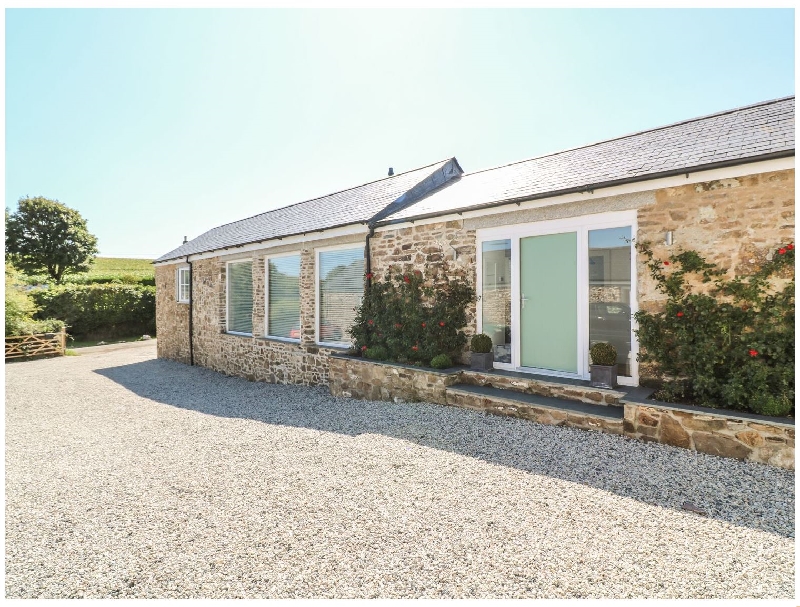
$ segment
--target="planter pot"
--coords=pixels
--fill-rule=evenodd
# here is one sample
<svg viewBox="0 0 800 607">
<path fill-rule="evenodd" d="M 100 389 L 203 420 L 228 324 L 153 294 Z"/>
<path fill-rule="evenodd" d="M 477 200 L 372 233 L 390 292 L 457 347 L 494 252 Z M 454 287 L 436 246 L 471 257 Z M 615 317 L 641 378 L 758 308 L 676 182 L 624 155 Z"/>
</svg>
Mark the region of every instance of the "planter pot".
<svg viewBox="0 0 800 607">
<path fill-rule="evenodd" d="M 612 388 L 617 388 L 617 366 L 590 365 L 591 387 Z"/>
<path fill-rule="evenodd" d="M 481 353 L 471 352 L 470 357 L 470 368 L 473 370 L 487 371 L 493 369 L 493 352 L 485 353 Z"/>
</svg>

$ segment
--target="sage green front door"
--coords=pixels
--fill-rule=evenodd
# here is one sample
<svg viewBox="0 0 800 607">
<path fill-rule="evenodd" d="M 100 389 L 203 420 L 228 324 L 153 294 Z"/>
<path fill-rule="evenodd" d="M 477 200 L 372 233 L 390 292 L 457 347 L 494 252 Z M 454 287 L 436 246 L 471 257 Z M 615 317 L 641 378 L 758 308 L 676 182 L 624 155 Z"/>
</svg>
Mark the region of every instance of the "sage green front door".
<svg viewBox="0 0 800 607">
<path fill-rule="evenodd" d="M 525 367 L 572 373 L 578 372 L 578 296 L 577 232 L 564 233 L 525 237 L 520 239 L 520 343 L 521 365 Z"/>
</svg>

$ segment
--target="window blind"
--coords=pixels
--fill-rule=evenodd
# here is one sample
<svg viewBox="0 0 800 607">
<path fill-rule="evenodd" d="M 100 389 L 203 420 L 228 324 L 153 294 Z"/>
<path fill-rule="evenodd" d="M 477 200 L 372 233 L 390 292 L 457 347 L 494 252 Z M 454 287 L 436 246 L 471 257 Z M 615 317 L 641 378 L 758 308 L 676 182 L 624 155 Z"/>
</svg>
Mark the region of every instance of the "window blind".
<svg viewBox="0 0 800 607">
<path fill-rule="evenodd" d="M 268 260 L 268 304 L 267 335 L 275 337 L 300 339 L 300 294 L 299 289 L 300 255 L 293 256 L 273 259 Z"/>
<path fill-rule="evenodd" d="M 360 247 L 353 249 L 319 252 L 319 282 L 320 303 L 318 337 L 319 342 L 341 343 L 349 345 L 351 339 L 349 331 L 355 318 L 354 308 L 361 304 L 364 286 L 364 248 Z"/>
<path fill-rule="evenodd" d="M 227 267 L 228 306 L 227 319 L 227 331 L 252 334 L 252 310 L 253 304 L 252 281 L 252 261 L 231 263 Z"/>
</svg>

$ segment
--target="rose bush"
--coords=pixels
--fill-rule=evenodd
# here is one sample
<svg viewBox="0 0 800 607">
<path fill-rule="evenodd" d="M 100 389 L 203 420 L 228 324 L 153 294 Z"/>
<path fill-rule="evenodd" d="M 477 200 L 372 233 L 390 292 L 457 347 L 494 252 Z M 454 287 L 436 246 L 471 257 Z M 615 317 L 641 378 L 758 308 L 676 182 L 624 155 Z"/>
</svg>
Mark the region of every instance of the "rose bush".
<svg viewBox="0 0 800 607">
<path fill-rule="evenodd" d="M 663 400 L 750 411 L 767 415 L 789 415 L 794 409 L 794 244 L 781 245 L 752 275 L 728 278 L 725 272 L 708 262 L 693 250 L 670 255 L 668 260 L 657 260 L 647 243 L 639 243 L 636 248 L 644 257 L 658 290 L 667 296 L 664 310 L 654 313 L 640 311 L 635 314 L 640 349 L 639 360 L 647 364 L 661 381 L 661 388 L 655 396 Z M 699 289 L 697 284 L 706 284 L 711 288 Z M 777 276 L 784 277 L 783 281 L 773 280 Z"/>
</svg>

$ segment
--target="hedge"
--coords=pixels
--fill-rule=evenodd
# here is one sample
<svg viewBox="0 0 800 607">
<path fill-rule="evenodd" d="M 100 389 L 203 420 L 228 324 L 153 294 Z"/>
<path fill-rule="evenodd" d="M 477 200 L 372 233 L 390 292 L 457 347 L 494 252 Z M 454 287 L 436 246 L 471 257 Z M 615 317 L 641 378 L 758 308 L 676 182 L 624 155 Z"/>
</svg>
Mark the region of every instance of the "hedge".
<svg viewBox="0 0 800 607">
<path fill-rule="evenodd" d="M 40 309 L 35 315 L 36 319 L 55 318 L 65 321 L 72 336 L 86 336 L 91 334 L 103 337 L 112 337 L 142 333 L 155 333 L 155 287 L 151 286 L 124 284 L 93 284 L 89 285 L 65 284 L 47 289 L 35 290 L 31 293 L 35 302 Z"/>
</svg>

